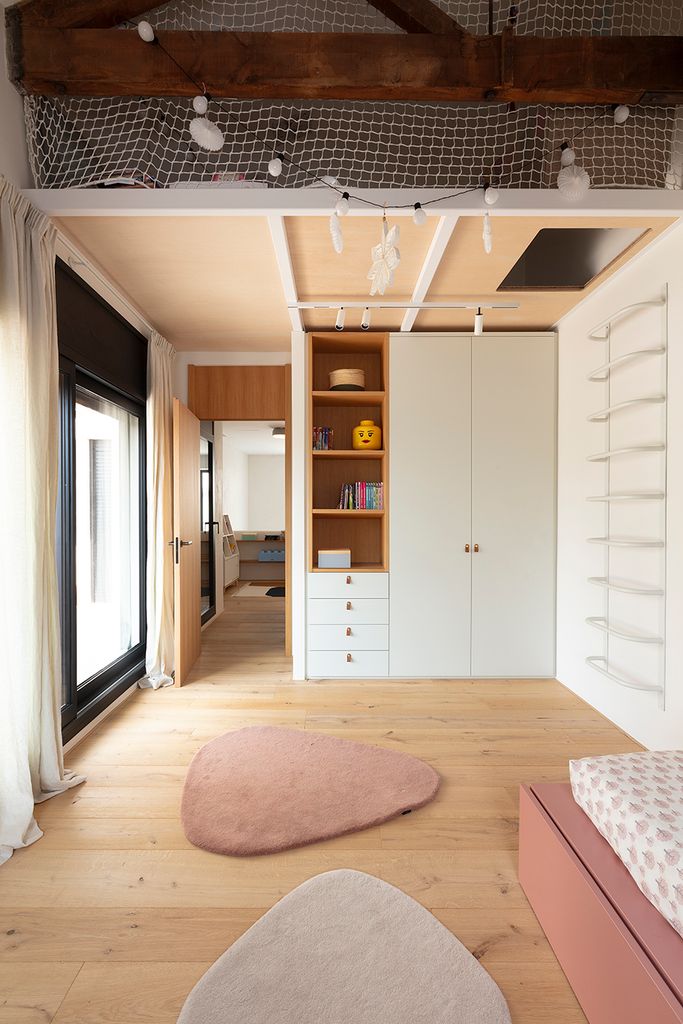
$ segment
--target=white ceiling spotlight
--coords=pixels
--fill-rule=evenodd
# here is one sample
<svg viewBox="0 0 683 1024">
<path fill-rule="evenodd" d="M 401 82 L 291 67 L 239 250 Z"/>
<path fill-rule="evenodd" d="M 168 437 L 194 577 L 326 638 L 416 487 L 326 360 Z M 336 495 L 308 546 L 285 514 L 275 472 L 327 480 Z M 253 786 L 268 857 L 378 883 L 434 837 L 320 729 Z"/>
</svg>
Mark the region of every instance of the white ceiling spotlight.
<svg viewBox="0 0 683 1024">
<path fill-rule="evenodd" d="M 283 153 L 276 153 L 270 160 L 268 164 L 268 173 L 273 177 L 277 177 L 282 173 L 283 167 Z"/>
<path fill-rule="evenodd" d="M 155 33 L 153 28 L 148 21 L 143 20 L 138 23 L 137 30 L 139 36 L 145 43 L 153 43 L 155 40 Z"/>
<path fill-rule="evenodd" d="M 337 202 L 335 208 L 338 216 L 345 216 L 349 211 L 350 206 L 349 199 L 349 192 L 344 192 Z"/>
<path fill-rule="evenodd" d="M 480 336 L 483 334 L 484 322 L 484 317 L 480 307 L 476 311 L 474 318 L 474 336 Z"/>
<path fill-rule="evenodd" d="M 427 219 L 427 213 L 419 202 L 414 203 L 414 211 L 412 219 L 415 224 L 419 226 L 424 224 Z"/>
<path fill-rule="evenodd" d="M 499 190 L 492 186 L 486 186 L 484 193 L 484 199 L 485 203 L 489 206 L 493 206 L 498 202 L 499 198 Z"/>
<path fill-rule="evenodd" d="M 338 311 L 335 323 L 335 330 L 339 331 L 343 331 L 345 323 L 345 313 L 343 305 Z"/>
<path fill-rule="evenodd" d="M 370 326 L 371 316 L 369 307 L 366 306 L 363 313 L 360 326 L 361 326 L 361 330 L 365 331 L 369 330 Z"/>
<path fill-rule="evenodd" d="M 338 215 L 334 210 L 330 217 L 329 226 L 333 247 L 337 254 L 342 254 L 344 247 L 344 243 L 342 230 Z"/>
<path fill-rule="evenodd" d="M 630 115 L 630 109 L 628 105 L 622 104 L 614 105 L 612 109 L 615 124 L 620 125 L 624 124 L 628 119 Z"/>
<path fill-rule="evenodd" d="M 488 211 L 484 214 L 483 221 L 483 226 L 482 237 L 484 250 L 486 254 L 491 254 L 493 246 L 492 241 L 492 233 L 490 217 Z"/>
</svg>

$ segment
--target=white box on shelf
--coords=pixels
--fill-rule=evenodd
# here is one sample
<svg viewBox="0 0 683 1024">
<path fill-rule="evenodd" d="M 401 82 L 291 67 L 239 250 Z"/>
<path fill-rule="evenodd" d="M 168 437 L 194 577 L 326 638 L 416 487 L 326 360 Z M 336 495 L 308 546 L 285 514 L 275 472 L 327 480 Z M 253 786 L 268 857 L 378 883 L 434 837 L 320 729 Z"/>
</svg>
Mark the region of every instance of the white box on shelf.
<svg viewBox="0 0 683 1024">
<path fill-rule="evenodd" d="M 351 568 L 351 553 L 350 549 L 336 549 L 322 550 L 318 550 L 318 568 L 341 569 L 346 569 Z"/>
</svg>

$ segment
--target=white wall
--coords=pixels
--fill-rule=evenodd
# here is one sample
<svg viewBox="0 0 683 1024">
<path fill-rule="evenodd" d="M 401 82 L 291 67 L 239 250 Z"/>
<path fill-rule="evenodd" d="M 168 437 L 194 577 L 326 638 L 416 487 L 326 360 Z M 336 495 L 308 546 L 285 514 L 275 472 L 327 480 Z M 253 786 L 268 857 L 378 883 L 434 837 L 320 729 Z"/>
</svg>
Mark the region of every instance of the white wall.
<svg viewBox="0 0 683 1024">
<path fill-rule="evenodd" d="M 7 77 L 6 53 L 5 8 L 10 5 L 9 0 L 0 0 L 0 46 L 2 53 L 0 57 L 0 125 L 2 129 L 2 144 L 0 148 L 0 173 L 19 188 L 32 188 L 34 184 L 28 163 L 22 98 Z"/>
<path fill-rule="evenodd" d="M 249 515 L 248 489 L 249 485 L 248 456 L 236 447 L 229 437 L 223 435 L 223 457 L 222 461 L 223 473 L 223 509 L 230 517 L 234 531 L 250 530 Z"/>
<path fill-rule="evenodd" d="M 285 526 L 285 462 L 284 455 L 248 455 L 248 504 L 249 530 L 274 532 L 284 530 Z"/>
<path fill-rule="evenodd" d="M 559 323 L 559 340 L 557 676 L 559 680 L 650 749 L 683 748 L 683 226 L 676 227 Z M 586 617 L 604 615 L 604 591 L 587 582 L 587 577 L 604 575 L 604 547 L 587 543 L 587 537 L 605 535 L 605 504 L 586 502 L 586 496 L 604 493 L 606 464 L 586 462 L 587 455 L 604 450 L 605 433 L 601 426 L 587 422 L 587 416 L 604 405 L 605 385 L 587 382 L 586 375 L 605 360 L 604 345 L 585 337 L 596 323 L 629 303 L 659 298 L 668 283 L 668 499 L 666 509 L 668 540 L 666 552 L 611 548 L 611 574 L 656 585 L 666 569 L 667 599 L 615 595 L 612 614 L 636 627 L 660 633 L 666 608 L 666 651 L 624 641 L 613 642 L 611 655 L 620 671 L 642 681 L 655 681 L 660 659 L 666 655 L 666 695 L 663 707 L 657 695 L 622 687 L 585 664 L 585 658 L 603 652 L 604 635 L 585 623 Z M 658 489 L 665 481 L 662 455 L 641 455 L 612 459 L 612 491 Z M 656 394 L 664 383 L 665 363 L 651 357 L 613 375 L 613 402 L 636 396 Z M 612 417 L 611 449 L 633 440 L 656 441 L 664 426 L 662 407 L 646 407 Z M 611 533 L 637 536 L 654 535 L 664 527 L 664 505 L 644 502 L 612 507 Z M 613 329 L 613 353 L 655 345 L 662 326 L 661 311 L 649 309 Z"/>
</svg>

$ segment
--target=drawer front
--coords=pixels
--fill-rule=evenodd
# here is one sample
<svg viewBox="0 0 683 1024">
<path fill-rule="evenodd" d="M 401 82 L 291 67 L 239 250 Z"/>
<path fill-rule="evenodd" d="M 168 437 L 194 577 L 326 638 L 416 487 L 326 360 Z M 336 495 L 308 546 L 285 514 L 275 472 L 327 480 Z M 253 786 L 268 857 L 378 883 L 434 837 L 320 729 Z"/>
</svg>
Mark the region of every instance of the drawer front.
<svg viewBox="0 0 683 1024">
<path fill-rule="evenodd" d="M 380 624 L 387 624 L 389 620 L 388 615 L 389 601 L 384 599 L 352 599 L 347 600 L 339 599 L 308 599 L 308 625 L 347 625 L 357 623 Z"/>
<path fill-rule="evenodd" d="M 388 598 L 388 573 L 372 573 L 355 572 L 351 569 L 337 572 L 319 573 L 308 573 L 308 598 Z"/>
<path fill-rule="evenodd" d="M 388 625 L 369 625 L 365 624 L 350 626 L 335 624 L 333 625 L 310 625 L 308 633 L 308 647 L 310 651 L 383 651 L 388 650 Z"/>
<path fill-rule="evenodd" d="M 388 651 L 356 651 L 352 652 L 338 651 L 309 651 L 307 674 L 308 678 L 331 678 L 364 677 L 371 678 L 388 675 Z M 347 660 L 350 654 L 351 660 Z"/>
</svg>

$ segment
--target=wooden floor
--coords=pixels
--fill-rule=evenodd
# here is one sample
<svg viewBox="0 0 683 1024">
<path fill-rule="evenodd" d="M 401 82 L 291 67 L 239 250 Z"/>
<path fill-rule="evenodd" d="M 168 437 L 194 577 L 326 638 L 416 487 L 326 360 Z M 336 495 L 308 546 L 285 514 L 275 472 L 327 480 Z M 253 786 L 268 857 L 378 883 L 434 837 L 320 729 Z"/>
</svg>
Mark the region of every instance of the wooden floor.
<svg viewBox="0 0 683 1024">
<path fill-rule="evenodd" d="M 517 786 L 523 780 L 566 780 L 568 758 L 638 749 L 636 744 L 554 681 L 443 681 L 292 684 L 289 663 L 282 654 L 283 601 L 266 597 L 229 600 L 225 613 L 204 632 L 202 656 L 186 687 L 140 691 L 71 754 L 69 764 L 88 774 L 88 783 L 38 808 L 44 838 L 0 868 L 0 1024 L 173 1024 L 187 993 L 211 962 L 283 895 L 315 873 L 339 867 L 359 868 L 397 885 L 426 906 L 473 951 L 505 991 L 515 1024 L 576 1024 L 585 1020 L 518 884 L 516 876 Z M 440 771 L 444 782 L 435 803 L 410 816 L 352 836 L 269 857 L 236 860 L 199 851 L 186 842 L 178 819 L 181 790 L 188 761 L 201 745 L 221 732 L 253 723 L 282 724 L 366 741 L 422 756 Z"/>
</svg>

